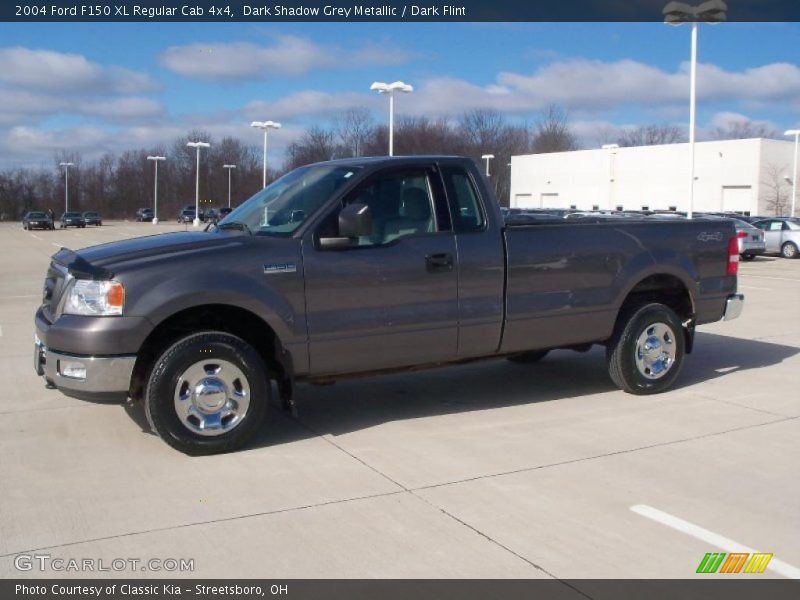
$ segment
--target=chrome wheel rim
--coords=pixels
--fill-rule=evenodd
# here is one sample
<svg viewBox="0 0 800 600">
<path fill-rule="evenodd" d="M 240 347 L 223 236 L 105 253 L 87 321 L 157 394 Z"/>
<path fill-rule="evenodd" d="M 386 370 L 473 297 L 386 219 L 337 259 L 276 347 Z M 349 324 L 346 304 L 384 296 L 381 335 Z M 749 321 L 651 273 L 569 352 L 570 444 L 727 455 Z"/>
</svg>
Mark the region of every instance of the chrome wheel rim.
<svg viewBox="0 0 800 600">
<path fill-rule="evenodd" d="M 794 257 L 795 253 L 795 247 L 790 244 L 786 244 L 783 249 L 783 255 L 788 258 Z"/>
<path fill-rule="evenodd" d="M 637 341 L 635 351 L 635 362 L 638 370 L 645 378 L 653 380 L 659 379 L 667 374 L 674 364 L 677 348 L 675 334 L 671 327 L 664 323 L 658 322 L 649 325 L 642 332 Z"/>
<path fill-rule="evenodd" d="M 180 422 L 191 431 L 202 436 L 217 436 L 227 433 L 239 425 L 246 415 L 250 401 L 250 385 L 242 371 L 232 363 L 223 359 L 210 358 L 195 363 L 189 367 L 179 376 L 174 393 L 174 406 Z"/>
</svg>

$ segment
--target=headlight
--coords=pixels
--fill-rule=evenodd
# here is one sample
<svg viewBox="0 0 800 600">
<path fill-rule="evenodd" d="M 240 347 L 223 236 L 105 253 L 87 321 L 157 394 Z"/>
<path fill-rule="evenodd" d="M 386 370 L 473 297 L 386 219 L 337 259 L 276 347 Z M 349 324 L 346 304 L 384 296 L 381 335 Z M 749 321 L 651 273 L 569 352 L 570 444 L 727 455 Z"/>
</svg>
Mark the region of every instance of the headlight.
<svg viewBox="0 0 800 600">
<path fill-rule="evenodd" d="M 96 316 L 109 316 L 122 314 L 124 303 L 124 288 L 121 283 L 114 281 L 104 281 L 84 280 L 78 279 L 71 288 L 64 309 L 65 314 Z"/>
</svg>

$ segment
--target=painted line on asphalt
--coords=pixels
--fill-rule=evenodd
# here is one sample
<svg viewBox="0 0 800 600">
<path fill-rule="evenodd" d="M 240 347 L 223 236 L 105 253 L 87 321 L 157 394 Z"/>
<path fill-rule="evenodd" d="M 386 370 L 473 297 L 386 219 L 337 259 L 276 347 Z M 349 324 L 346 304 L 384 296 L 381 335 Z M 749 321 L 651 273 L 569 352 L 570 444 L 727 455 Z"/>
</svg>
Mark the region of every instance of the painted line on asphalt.
<svg viewBox="0 0 800 600">
<path fill-rule="evenodd" d="M 767 288 L 755 286 L 743 285 L 739 285 L 739 288 L 746 289 L 760 290 L 767 291 L 772 291 L 772 288 Z"/>
<path fill-rule="evenodd" d="M 754 275 L 746 274 L 747 277 L 751 277 L 755 278 L 775 280 L 785 281 L 789 281 L 793 282 L 800 283 L 800 279 L 794 278 L 788 278 L 769 276 L 758 275 Z"/>
<path fill-rule="evenodd" d="M 31 233 L 30 235 L 38 240 L 42 240 L 42 238 L 41 238 L 35 234 Z"/>
<path fill-rule="evenodd" d="M 635 505 L 630 507 L 630 510 L 642 516 L 667 526 L 731 553 L 747 553 L 752 554 L 760 551 L 756 550 L 684 520 L 647 505 Z M 773 557 L 767 568 L 787 578 L 794 579 L 800 579 L 800 569 Z"/>
</svg>

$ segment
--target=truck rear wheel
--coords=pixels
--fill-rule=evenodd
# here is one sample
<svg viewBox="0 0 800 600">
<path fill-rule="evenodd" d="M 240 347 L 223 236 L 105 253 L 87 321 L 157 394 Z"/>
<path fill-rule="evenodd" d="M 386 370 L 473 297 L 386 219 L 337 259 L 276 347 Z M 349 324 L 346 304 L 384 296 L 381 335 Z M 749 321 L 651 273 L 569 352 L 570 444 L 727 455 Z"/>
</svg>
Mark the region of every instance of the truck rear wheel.
<svg viewBox="0 0 800 600">
<path fill-rule="evenodd" d="M 681 369 L 685 352 L 685 339 L 681 321 L 675 312 L 664 304 L 652 303 L 632 308 L 621 315 L 615 332 L 607 347 L 606 354 L 609 374 L 615 385 L 629 393 L 640 395 L 652 394 L 665 391 L 673 385 Z"/>
<path fill-rule="evenodd" d="M 264 422 L 270 397 L 270 388 L 264 363 L 257 351 L 245 341 L 231 334 L 220 332 L 202 332 L 185 337 L 171 346 L 158 357 L 151 371 L 145 393 L 145 412 L 151 428 L 169 445 L 190 455 L 206 455 L 228 452 L 240 448 L 250 440 Z"/>
</svg>

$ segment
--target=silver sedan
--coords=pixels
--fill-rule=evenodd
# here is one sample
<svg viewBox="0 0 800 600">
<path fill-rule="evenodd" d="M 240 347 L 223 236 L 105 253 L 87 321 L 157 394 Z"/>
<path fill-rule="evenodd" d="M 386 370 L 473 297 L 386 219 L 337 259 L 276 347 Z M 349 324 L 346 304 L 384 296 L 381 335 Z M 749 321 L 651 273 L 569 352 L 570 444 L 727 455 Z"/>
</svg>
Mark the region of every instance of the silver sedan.
<svg viewBox="0 0 800 600">
<path fill-rule="evenodd" d="M 800 254 L 800 220 L 794 218 L 781 217 L 777 218 L 766 219 L 752 224 L 764 232 L 767 253 L 779 253 L 785 258 L 797 258 Z"/>
</svg>

